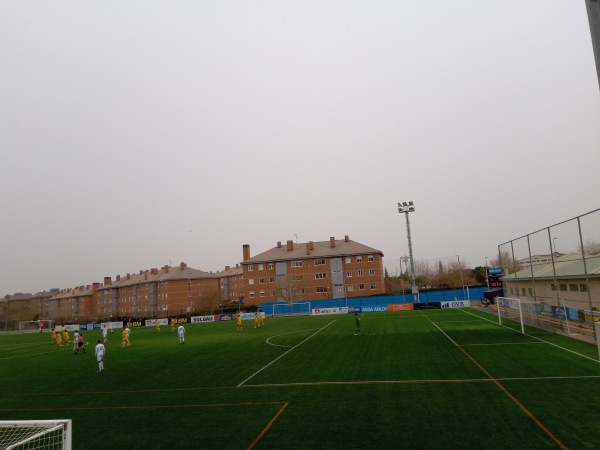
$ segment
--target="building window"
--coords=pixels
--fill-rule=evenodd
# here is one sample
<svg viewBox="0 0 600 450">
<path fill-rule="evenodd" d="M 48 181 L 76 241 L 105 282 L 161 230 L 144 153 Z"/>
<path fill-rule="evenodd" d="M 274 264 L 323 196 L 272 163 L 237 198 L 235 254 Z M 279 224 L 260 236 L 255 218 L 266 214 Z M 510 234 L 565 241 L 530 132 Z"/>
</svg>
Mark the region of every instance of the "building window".
<svg viewBox="0 0 600 450">
<path fill-rule="evenodd" d="M 254 279 L 252 278 L 251 277 L 248 281 L 250 285 L 253 285 L 254 283 Z"/>
<path fill-rule="evenodd" d="M 531 297 L 533 297 L 533 290 L 532 288 L 528 288 L 528 295 Z"/>
<path fill-rule="evenodd" d="M 259 278 L 259 284 L 263 284 L 264 282 L 264 278 Z"/>
<path fill-rule="evenodd" d="M 275 291 L 270 291 L 269 295 L 272 297 L 275 296 Z"/>
<path fill-rule="evenodd" d="M 314 265 L 317 266 L 321 265 L 325 265 L 325 259 L 315 259 L 314 261 Z"/>
<path fill-rule="evenodd" d="M 346 275 L 348 278 L 352 277 L 352 271 L 347 271 Z"/>
<path fill-rule="evenodd" d="M 580 284 L 580 291 L 583 292 L 587 292 L 588 288 L 587 290 L 587 284 Z"/>
<path fill-rule="evenodd" d="M 553 282 L 551 285 L 551 291 L 556 291 L 557 289 L 555 284 Z"/>
<path fill-rule="evenodd" d="M 295 294 L 304 294 L 304 288 L 299 288 L 295 290 Z"/>
<path fill-rule="evenodd" d="M 349 264 L 351 263 L 351 257 L 346 257 L 345 260 L 346 263 Z"/>
<path fill-rule="evenodd" d="M 316 292 L 319 293 L 326 293 L 328 290 L 328 288 L 326 287 L 316 287 Z"/>
<path fill-rule="evenodd" d="M 269 277 L 269 283 L 273 283 L 275 282 L 275 278 L 273 277 Z"/>
<path fill-rule="evenodd" d="M 579 285 L 577 284 L 569 284 L 569 291 L 574 292 L 579 292 Z"/>
<path fill-rule="evenodd" d="M 521 289 L 521 291 L 523 296 L 527 295 L 526 294 L 526 290 L 523 286 Z"/>
<path fill-rule="evenodd" d="M 371 283 L 370 288 L 372 290 L 376 290 L 377 288 L 377 284 L 375 283 Z"/>
<path fill-rule="evenodd" d="M 372 262 L 374 261 L 374 257 L 373 255 L 369 255 L 368 258 L 368 262 Z"/>
<path fill-rule="evenodd" d="M 268 269 L 270 270 L 274 269 L 275 265 L 274 267 L 274 263 L 269 263 L 268 265 Z"/>
<path fill-rule="evenodd" d="M 249 298 L 253 298 L 255 297 L 255 293 L 252 291 L 250 292 L 249 293 Z"/>
<path fill-rule="evenodd" d="M 299 281 L 303 280 L 303 275 L 293 275 L 292 277 L 293 281 Z"/>
<path fill-rule="evenodd" d="M 559 291 L 567 291 L 567 285 L 565 284 L 559 284 Z"/>
<path fill-rule="evenodd" d="M 264 269 L 264 265 L 262 264 L 258 264 L 258 270 L 262 270 Z"/>
<path fill-rule="evenodd" d="M 260 297 L 265 297 L 265 291 L 260 291 L 259 294 Z"/>
<path fill-rule="evenodd" d="M 362 256 L 357 256 L 356 259 L 356 263 L 362 263 Z"/>
<path fill-rule="evenodd" d="M 363 276 L 363 270 L 358 270 L 358 274 L 356 275 L 360 276 Z"/>
<path fill-rule="evenodd" d="M 248 266 L 248 271 L 253 271 L 253 266 L 254 265 L 250 264 Z"/>
<path fill-rule="evenodd" d="M 323 279 L 327 278 L 327 274 L 325 273 L 316 273 L 315 275 L 315 279 Z"/>
<path fill-rule="evenodd" d="M 302 267 L 303 265 L 303 261 L 292 261 L 291 263 L 291 267 Z"/>
<path fill-rule="evenodd" d="M 354 291 L 354 286 L 352 285 L 347 285 L 347 291 L 351 292 Z"/>
<path fill-rule="evenodd" d="M 375 274 L 375 270 L 374 269 L 370 269 L 369 271 L 369 275 L 372 276 L 376 275 Z"/>
<path fill-rule="evenodd" d="M 359 284 L 359 290 L 365 290 L 365 285 L 363 284 Z"/>
</svg>

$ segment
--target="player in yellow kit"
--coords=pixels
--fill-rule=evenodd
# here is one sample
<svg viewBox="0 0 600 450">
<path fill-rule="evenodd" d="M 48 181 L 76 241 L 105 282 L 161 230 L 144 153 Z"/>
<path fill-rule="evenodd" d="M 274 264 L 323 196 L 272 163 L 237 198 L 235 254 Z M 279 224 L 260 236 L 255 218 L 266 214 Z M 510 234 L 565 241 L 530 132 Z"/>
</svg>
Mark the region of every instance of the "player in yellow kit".
<svg viewBox="0 0 600 450">
<path fill-rule="evenodd" d="M 159 319 L 156 319 L 155 326 L 157 331 L 160 332 L 160 323 Z"/>
<path fill-rule="evenodd" d="M 258 325 L 259 327 L 264 325 L 264 318 L 262 310 L 259 308 L 257 312 L 258 318 Z"/>
<path fill-rule="evenodd" d="M 238 314 L 237 319 L 236 326 L 237 324 L 237 331 L 240 332 L 242 331 L 242 323 L 241 314 Z"/>
<path fill-rule="evenodd" d="M 259 323 L 259 315 L 258 311 L 255 315 L 254 320 L 254 327 L 255 329 L 260 326 Z"/>
<path fill-rule="evenodd" d="M 66 346 L 67 344 L 68 346 L 70 339 L 70 337 L 68 332 L 66 328 L 63 326 L 62 332 L 62 336 L 64 340 Z"/>
<path fill-rule="evenodd" d="M 53 329 L 52 327 L 51 336 L 51 344 L 56 344 L 56 340 L 57 334 L 54 327 Z"/>
<path fill-rule="evenodd" d="M 171 331 L 174 332 L 175 330 L 176 320 L 177 319 L 173 318 L 171 320 Z"/>
<path fill-rule="evenodd" d="M 126 328 L 123 328 L 122 333 L 122 347 L 123 349 L 126 345 L 129 346 L 131 345 L 129 339 L 129 333 L 128 333 Z"/>
<path fill-rule="evenodd" d="M 57 333 L 56 336 L 56 342 L 57 346 L 63 349 L 61 333 Z"/>
</svg>

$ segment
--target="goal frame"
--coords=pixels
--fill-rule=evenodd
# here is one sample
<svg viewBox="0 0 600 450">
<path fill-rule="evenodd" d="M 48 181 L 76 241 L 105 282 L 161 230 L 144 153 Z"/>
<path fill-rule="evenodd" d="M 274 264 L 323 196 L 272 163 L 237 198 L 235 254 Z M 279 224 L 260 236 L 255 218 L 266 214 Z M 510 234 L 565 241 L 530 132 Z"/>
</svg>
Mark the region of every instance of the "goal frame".
<svg viewBox="0 0 600 450">
<path fill-rule="evenodd" d="M 40 320 L 28 321 L 20 321 L 19 324 L 19 333 L 34 332 L 39 331 L 39 326 L 37 325 L 41 322 L 45 323 L 44 324 L 44 328 L 50 331 L 53 327 L 53 321 L 50 319 L 38 319 Z M 34 326 L 31 330 L 23 330 L 23 325 L 26 324 L 35 324 L 35 328 Z"/>
<path fill-rule="evenodd" d="M 272 315 L 273 318 L 277 317 L 281 317 L 305 315 L 311 315 L 311 301 L 299 301 L 301 302 L 277 303 L 273 304 Z M 307 310 L 301 309 L 301 305 L 307 305 Z M 277 310 L 279 309 L 286 310 L 278 314 Z"/>
<path fill-rule="evenodd" d="M 17 440 L 11 441 L 7 447 L 2 447 L 8 450 L 18 448 L 23 445 L 30 444 L 41 438 L 48 433 L 62 430 L 61 435 L 61 445 L 60 449 L 65 450 L 72 450 L 72 419 L 58 419 L 54 420 L 28 420 L 0 421 L 0 440 L 4 435 L 7 430 L 14 430 L 26 428 L 35 428 L 41 430 L 33 432 L 26 436 L 22 437 Z M 50 448 L 44 446 L 36 447 L 37 448 Z"/>
</svg>

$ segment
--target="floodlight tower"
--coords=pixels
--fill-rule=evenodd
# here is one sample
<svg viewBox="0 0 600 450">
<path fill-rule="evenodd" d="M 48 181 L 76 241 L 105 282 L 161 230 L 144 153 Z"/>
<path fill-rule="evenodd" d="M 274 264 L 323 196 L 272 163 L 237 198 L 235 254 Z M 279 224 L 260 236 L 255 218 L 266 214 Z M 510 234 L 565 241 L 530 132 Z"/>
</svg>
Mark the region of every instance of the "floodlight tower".
<svg viewBox="0 0 600 450">
<path fill-rule="evenodd" d="M 411 234 L 410 230 L 409 213 L 415 211 L 415 207 L 412 200 L 407 203 L 405 202 L 398 202 L 398 213 L 404 213 L 406 217 L 406 222 L 408 242 L 410 264 L 411 268 L 411 287 L 415 302 L 419 303 L 418 302 L 418 288 L 416 282 L 412 247 Z"/>
</svg>

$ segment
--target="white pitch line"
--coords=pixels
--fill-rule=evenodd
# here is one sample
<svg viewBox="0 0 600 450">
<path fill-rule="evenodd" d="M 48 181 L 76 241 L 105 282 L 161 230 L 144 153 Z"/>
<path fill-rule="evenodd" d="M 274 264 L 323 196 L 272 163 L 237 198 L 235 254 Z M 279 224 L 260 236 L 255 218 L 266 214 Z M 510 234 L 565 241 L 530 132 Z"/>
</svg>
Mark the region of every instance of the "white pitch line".
<svg viewBox="0 0 600 450">
<path fill-rule="evenodd" d="M 600 360 L 584 355 L 574 351 L 544 340 L 535 336 L 525 333 L 525 335 L 550 345 L 556 347 L 560 349 L 574 354 L 581 357 L 592 361 L 600 364 Z M 509 330 L 520 333 L 520 330 L 513 329 L 509 327 L 502 325 L 498 325 L 498 323 L 492 321 L 486 318 L 480 317 L 474 314 L 463 310 L 464 313 L 471 315 L 475 317 L 479 317 L 480 319 L 491 323 L 495 325 L 500 326 Z"/>
<path fill-rule="evenodd" d="M 495 378 L 454 379 L 431 379 L 399 380 L 374 380 L 352 381 L 334 381 L 312 382 L 279 383 L 255 384 L 242 386 L 245 388 L 277 387 L 312 386 L 339 385 L 360 385 L 383 384 L 415 384 L 438 383 L 475 383 L 500 381 L 538 381 L 555 380 L 600 379 L 600 375 L 590 375 L 588 376 L 559 376 L 537 377 L 517 377 Z"/>
<path fill-rule="evenodd" d="M 301 345 L 336 321 L 338 320 L 334 318 L 334 320 L 325 326 L 319 329 L 308 337 L 293 347 L 288 350 L 278 357 L 257 371 L 249 377 L 237 385 L 239 387 L 245 384 L 249 380 L 251 379 L 259 373 L 273 364 L 281 358 L 293 350 Z"/>
<path fill-rule="evenodd" d="M 290 334 L 298 333 L 308 331 L 318 330 L 316 329 L 305 329 L 307 330 L 302 330 L 294 331 L 277 335 L 269 337 L 270 338 L 266 339 L 266 343 L 270 345 L 279 347 L 290 348 L 294 346 L 288 345 L 282 345 L 271 343 L 270 340 L 278 337 Z"/>
<path fill-rule="evenodd" d="M 463 344 L 459 345 L 462 347 L 471 346 L 496 346 L 503 345 L 501 346 L 510 345 L 534 345 L 547 344 L 544 342 L 523 342 L 519 343 L 515 342 L 509 342 L 507 343 L 479 343 L 467 344 Z"/>
<path fill-rule="evenodd" d="M 12 356 L 0 357 L 0 360 L 27 357 L 44 354 L 60 351 L 57 349 L 54 350 L 52 350 L 44 352 L 35 353 L 23 355 Z"/>
</svg>

